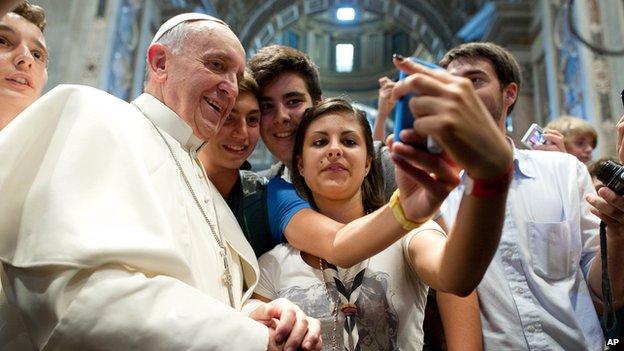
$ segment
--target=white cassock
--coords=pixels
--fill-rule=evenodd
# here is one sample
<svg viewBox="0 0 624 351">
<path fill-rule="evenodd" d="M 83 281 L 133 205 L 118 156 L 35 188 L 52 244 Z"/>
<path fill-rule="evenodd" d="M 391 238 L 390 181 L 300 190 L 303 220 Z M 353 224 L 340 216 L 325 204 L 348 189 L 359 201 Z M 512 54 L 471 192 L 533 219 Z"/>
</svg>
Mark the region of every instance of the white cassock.
<svg viewBox="0 0 624 351">
<path fill-rule="evenodd" d="M 144 94 L 130 104 L 93 88 L 66 85 L 55 88 L 22 113 L 0 133 L 0 259 L 4 266 L 3 286 L 10 304 L 0 307 L 0 349 L 94 350 L 265 350 L 268 343 L 268 328 L 246 316 L 261 303 L 249 298 L 259 278 L 255 255 L 224 200 L 206 178 L 202 168 L 194 158 L 201 142 L 176 114 L 151 95 Z M 169 150 L 150 120 L 156 124 L 172 147 L 200 202 L 226 244 L 233 281 L 234 307 L 229 306 L 228 291 L 222 279 L 224 268 L 217 243 L 181 175 Z"/>
</svg>

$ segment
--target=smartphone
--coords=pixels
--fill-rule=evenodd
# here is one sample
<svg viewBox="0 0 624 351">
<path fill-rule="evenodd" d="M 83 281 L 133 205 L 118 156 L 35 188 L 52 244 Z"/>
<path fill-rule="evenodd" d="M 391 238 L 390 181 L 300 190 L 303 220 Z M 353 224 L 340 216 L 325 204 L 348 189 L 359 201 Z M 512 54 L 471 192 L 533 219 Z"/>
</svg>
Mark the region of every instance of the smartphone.
<svg viewBox="0 0 624 351">
<path fill-rule="evenodd" d="M 400 141 L 400 132 L 404 129 L 413 128 L 414 119 L 409 108 L 409 101 L 415 94 L 411 93 L 400 98 L 395 107 L 395 116 L 394 141 Z M 431 136 L 427 136 L 427 151 L 434 153 L 441 153 L 442 150 Z M 411 60 L 426 67 L 433 69 L 444 69 L 430 62 L 414 57 L 410 57 Z M 404 79 L 409 75 L 402 71 L 400 71 L 399 80 Z"/>
<path fill-rule="evenodd" d="M 544 137 L 542 128 L 537 124 L 533 123 L 528 129 L 520 141 L 530 149 L 533 149 L 537 145 L 543 145 L 546 141 Z"/>
</svg>

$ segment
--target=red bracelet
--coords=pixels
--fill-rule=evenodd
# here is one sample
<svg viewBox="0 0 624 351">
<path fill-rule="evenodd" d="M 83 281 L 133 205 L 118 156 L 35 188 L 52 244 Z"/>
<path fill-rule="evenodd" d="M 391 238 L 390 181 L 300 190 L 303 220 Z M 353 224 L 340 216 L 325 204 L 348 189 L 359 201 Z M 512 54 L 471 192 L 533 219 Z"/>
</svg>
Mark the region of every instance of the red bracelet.
<svg viewBox="0 0 624 351">
<path fill-rule="evenodd" d="M 473 178 L 468 175 L 467 181 L 465 187 L 465 194 L 468 195 L 484 198 L 497 196 L 506 193 L 513 177 L 513 164 L 508 171 L 502 175 L 486 179 L 479 179 Z"/>
</svg>

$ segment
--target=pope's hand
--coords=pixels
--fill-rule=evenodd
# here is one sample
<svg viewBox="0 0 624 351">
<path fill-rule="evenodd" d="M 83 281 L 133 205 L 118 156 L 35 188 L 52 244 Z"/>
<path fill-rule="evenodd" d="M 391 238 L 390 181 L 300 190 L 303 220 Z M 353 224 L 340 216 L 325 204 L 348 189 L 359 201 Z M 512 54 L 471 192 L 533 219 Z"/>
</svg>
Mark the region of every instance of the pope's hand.
<svg viewBox="0 0 624 351">
<path fill-rule="evenodd" d="M 277 299 L 263 305 L 255 310 L 250 315 L 251 318 L 265 324 L 269 329 L 269 341 L 268 350 L 294 350 L 298 348 L 305 350 L 321 350 L 322 346 L 322 341 L 320 336 L 321 328 L 320 322 L 313 318 L 306 316 L 301 309 L 286 299 Z"/>
</svg>

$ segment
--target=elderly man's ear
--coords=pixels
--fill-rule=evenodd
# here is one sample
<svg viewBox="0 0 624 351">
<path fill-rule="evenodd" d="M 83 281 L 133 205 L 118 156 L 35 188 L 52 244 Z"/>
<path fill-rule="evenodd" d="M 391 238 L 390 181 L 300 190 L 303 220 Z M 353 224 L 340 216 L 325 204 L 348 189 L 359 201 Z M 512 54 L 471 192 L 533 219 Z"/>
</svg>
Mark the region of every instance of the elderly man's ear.
<svg viewBox="0 0 624 351">
<path fill-rule="evenodd" d="M 150 72 L 150 77 L 154 80 L 160 82 L 164 82 L 167 77 L 167 72 L 166 68 L 167 64 L 167 60 L 169 52 L 167 47 L 158 43 L 156 43 L 151 45 L 148 49 L 147 56 L 147 64 L 149 68 Z"/>
</svg>

